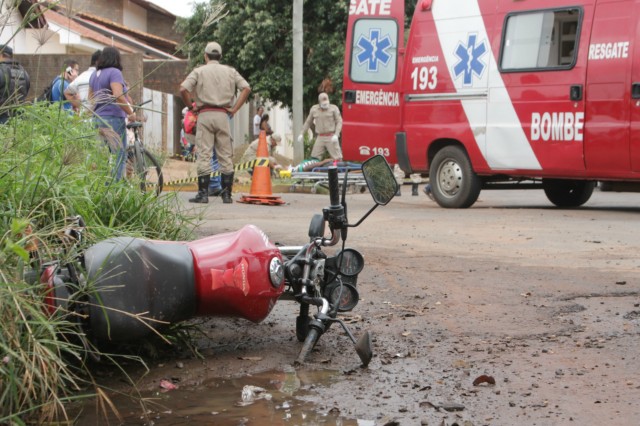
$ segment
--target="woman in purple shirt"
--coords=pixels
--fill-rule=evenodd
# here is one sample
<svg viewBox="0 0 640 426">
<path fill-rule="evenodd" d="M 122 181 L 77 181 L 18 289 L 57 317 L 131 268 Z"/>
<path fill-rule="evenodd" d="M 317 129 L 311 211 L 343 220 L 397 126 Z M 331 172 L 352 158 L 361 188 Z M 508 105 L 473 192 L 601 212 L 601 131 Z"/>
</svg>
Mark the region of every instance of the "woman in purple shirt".
<svg viewBox="0 0 640 426">
<path fill-rule="evenodd" d="M 118 180 L 122 178 L 125 166 L 127 142 L 126 131 L 126 119 L 135 121 L 135 114 L 127 99 L 126 93 L 127 89 L 122 72 L 120 52 L 114 47 L 105 47 L 97 64 L 97 69 L 90 79 L 90 88 L 89 97 L 93 100 L 96 125 L 101 128 L 110 128 L 120 137 L 121 147 L 118 153 L 114 179 Z"/>
</svg>

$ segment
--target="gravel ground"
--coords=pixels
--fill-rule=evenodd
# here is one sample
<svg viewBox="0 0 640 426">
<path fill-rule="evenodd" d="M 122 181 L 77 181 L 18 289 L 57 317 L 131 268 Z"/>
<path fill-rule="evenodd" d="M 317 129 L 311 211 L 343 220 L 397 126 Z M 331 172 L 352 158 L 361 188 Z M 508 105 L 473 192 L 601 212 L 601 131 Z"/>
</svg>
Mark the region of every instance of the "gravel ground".
<svg viewBox="0 0 640 426">
<path fill-rule="evenodd" d="M 367 264 L 358 281 L 361 302 L 346 318 L 357 336 L 365 329 L 373 334 L 375 356 L 368 369 L 362 369 L 347 337 L 334 327 L 323 338 L 297 376 L 324 370 L 335 372 L 333 379 L 307 387 L 297 397 L 313 403 L 319 413 L 338 413 L 345 419 L 360 419 L 359 425 L 527 425 L 600 424 L 637 425 L 640 418 L 640 361 L 640 261 L 637 256 L 640 240 L 640 228 L 635 223 L 640 212 L 640 194 L 595 193 L 592 200 L 580 210 L 553 209 L 541 191 L 484 191 L 473 209 L 445 211 L 423 196 L 413 197 L 405 186 L 402 196 L 374 212 L 360 227 L 349 231 L 348 245 L 363 252 Z M 207 389 L 206 383 L 217 378 L 247 376 L 266 371 L 288 371 L 300 347 L 294 335 L 296 308 L 294 302 L 282 301 L 261 325 L 238 319 L 212 319 L 205 324 L 208 337 L 199 343 L 204 359 L 177 358 L 158 365 L 139 382 L 142 388 L 155 389 L 162 378 L 172 377 L 182 388 Z M 329 202 L 326 196 L 303 194 L 281 194 L 287 205 L 276 207 L 235 204 L 225 205 L 215 198 L 207 207 L 194 207 L 205 216 L 198 232 L 200 236 L 234 230 L 249 222 L 262 228 L 273 241 L 288 245 L 304 244 L 309 218 Z M 349 195 L 349 213 L 353 221 L 366 211 L 371 202 L 368 194 Z M 216 422 L 214 424 L 266 424 L 259 422 Z M 192 194 L 181 193 L 181 201 L 185 201 Z"/>
</svg>

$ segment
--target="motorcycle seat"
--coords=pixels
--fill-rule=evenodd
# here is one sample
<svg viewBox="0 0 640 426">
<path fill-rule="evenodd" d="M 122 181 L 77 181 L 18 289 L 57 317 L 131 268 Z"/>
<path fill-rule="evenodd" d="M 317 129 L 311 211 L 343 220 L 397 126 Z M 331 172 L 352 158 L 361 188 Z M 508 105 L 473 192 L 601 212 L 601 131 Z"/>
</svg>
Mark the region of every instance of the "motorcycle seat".
<svg viewBox="0 0 640 426">
<path fill-rule="evenodd" d="M 129 341 L 142 337 L 171 323 L 191 318 L 196 309 L 196 299 L 194 279 L 193 257 L 188 247 L 182 243 L 158 241 L 127 237 L 116 237 L 101 242 L 89 248 L 84 254 L 90 297 L 90 326 L 93 333 L 98 339 L 116 341 Z"/>
</svg>

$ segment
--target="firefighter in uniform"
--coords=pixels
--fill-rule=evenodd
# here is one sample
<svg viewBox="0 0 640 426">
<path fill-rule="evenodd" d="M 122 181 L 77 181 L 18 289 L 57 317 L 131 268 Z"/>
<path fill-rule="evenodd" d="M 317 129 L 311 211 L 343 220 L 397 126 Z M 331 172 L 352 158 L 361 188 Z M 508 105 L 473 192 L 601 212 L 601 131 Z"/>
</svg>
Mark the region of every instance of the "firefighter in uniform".
<svg viewBox="0 0 640 426">
<path fill-rule="evenodd" d="M 298 142 L 302 142 L 303 136 L 309 129 L 313 122 L 317 135 L 311 154 L 312 158 L 321 159 L 326 150 L 333 160 L 342 161 L 342 152 L 339 143 L 339 137 L 342 127 L 342 118 L 339 110 L 336 105 L 330 104 L 328 95 L 321 92 L 318 98 L 319 103 L 311 108 L 310 112 L 305 122 L 301 133 L 298 138 Z"/>
<path fill-rule="evenodd" d="M 222 56 L 221 46 L 215 42 L 209 42 L 204 50 L 205 64 L 194 69 L 181 84 L 180 92 L 182 99 L 198 116 L 196 131 L 196 148 L 199 155 L 196 164 L 198 176 L 198 192 L 196 196 L 188 201 L 195 203 L 208 203 L 208 187 L 210 182 L 211 168 L 211 159 L 214 147 L 220 166 L 222 191 L 221 195 L 224 203 L 232 203 L 231 196 L 234 176 L 233 155 L 233 148 L 230 133 L 229 119 L 239 110 L 249 96 L 251 89 L 246 80 L 232 67 L 218 63 Z M 234 104 L 233 101 L 237 91 L 241 91 Z"/>
</svg>

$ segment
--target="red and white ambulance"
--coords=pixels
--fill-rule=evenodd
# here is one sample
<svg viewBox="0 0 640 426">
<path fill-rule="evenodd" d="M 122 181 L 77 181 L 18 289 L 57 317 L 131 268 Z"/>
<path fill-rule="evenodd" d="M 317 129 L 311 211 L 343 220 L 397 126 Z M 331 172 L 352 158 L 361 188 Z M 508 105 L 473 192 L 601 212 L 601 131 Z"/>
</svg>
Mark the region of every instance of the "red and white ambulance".
<svg viewBox="0 0 640 426">
<path fill-rule="evenodd" d="M 590 198 L 597 180 L 608 182 L 615 189 L 640 189 L 640 43 L 640 0 L 417 0 L 410 30 L 404 30 L 404 0 L 350 0 L 343 91 L 343 149 L 346 160 L 363 160 L 373 154 L 382 154 L 392 163 L 398 163 L 406 173 L 429 173 L 433 196 L 442 207 L 462 208 L 472 206 L 482 188 L 508 188 L 531 182 L 541 186 L 552 203 L 565 207 L 580 206 Z"/>
</svg>

